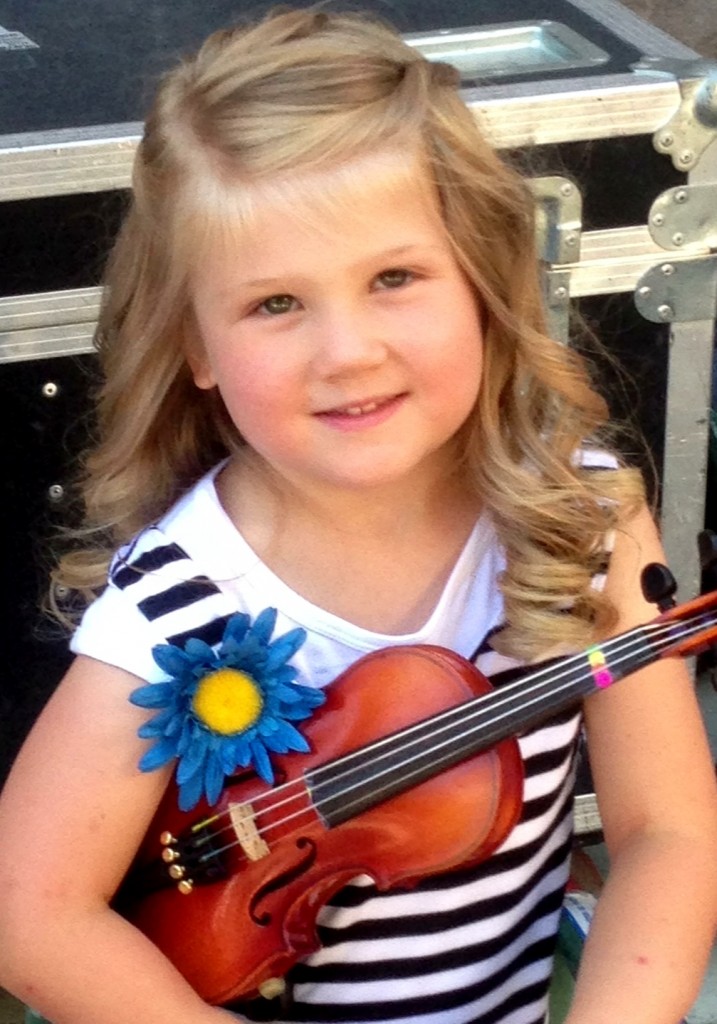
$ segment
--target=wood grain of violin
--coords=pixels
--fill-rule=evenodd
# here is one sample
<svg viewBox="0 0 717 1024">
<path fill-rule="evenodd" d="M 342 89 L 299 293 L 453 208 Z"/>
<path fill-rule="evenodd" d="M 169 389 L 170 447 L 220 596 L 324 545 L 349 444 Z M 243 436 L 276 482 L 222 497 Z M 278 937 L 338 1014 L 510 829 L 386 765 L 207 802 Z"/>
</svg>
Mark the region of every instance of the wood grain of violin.
<svg viewBox="0 0 717 1024">
<path fill-rule="evenodd" d="M 271 788 L 249 771 L 229 781 L 217 805 L 180 813 L 174 785 L 170 786 L 116 901 L 116 907 L 157 945 L 204 999 L 217 1005 L 260 992 L 319 946 L 315 924 L 319 909 L 338 890 L 358 874 L 368 873 L 382 890 L 415 884 L 425 877 L 482 860 L 498 847 L 521 815 L 522 768 L 516 735 L 660 658 L 695 654 L 717 638 L 716 592 L 666 612 L 652 622 L 546 666 L 531 666 L 518 680 L 495 689 L 469 661 L 443 648 L 422 645 L 388 648 L 362 657 L 330 686 L 327 702 L 303 728 L 312 753 L 273 758 L 278 783 Z"/>
</svg>

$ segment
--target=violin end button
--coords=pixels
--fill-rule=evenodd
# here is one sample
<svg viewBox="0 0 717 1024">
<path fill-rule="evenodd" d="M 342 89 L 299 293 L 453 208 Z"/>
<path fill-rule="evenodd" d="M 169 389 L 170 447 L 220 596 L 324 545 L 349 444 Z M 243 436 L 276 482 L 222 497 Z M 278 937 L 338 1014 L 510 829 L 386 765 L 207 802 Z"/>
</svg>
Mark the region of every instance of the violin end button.
<svg viewBox="0 0 717 1024">
<path fill-rule="evenodd" d="M 263 982 L 258 986 L 258 990 L 261 997 L 270 1000 L 280 996 L 286 991 L 286 984 L 283 978 L 273 977 Z"/>
</svg>

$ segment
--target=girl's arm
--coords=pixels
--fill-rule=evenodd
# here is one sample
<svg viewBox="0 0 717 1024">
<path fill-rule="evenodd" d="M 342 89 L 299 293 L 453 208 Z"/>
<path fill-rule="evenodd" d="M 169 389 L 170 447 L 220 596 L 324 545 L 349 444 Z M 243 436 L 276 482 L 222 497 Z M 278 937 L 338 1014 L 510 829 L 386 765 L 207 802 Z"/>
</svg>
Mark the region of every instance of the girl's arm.
<svg viewBox="0 0 717 1024">
<path fill-rule="evenodd" d="M 590 757 L 610 860 L 610 873 L 588 935 L 568 1024 L 676 1024 L 690 1008 L 698 993 L 717 924 L 717 793 L 714 770 L 693 686 L 683 662 L 675 658 L 663 660 L 585 701 L 585 717 Z M 665 559 L 648 511 L 643 511 L 618 535 L 607 584 L 621 614 L 618 632 L 654 617 L 658 612 L 641 597 L 639 577 L 643 564 Z"/>
<path fill-rule="evenodd" d="M 140 773 L 136 766 L 145 746 L 135 733 L 146 713 L 128 703 L 128 694 L 142 682 L 124 671 L 79 656 L 43 712 L 19 756 L 0 799 L 0 984 L 57 1024 L 210 1024 L 228 1019 L 225 1013 L 204 1003 L 152 943 L 107 906 L 131 862 L 168 781 L 168 772 Z"/>
</svg>

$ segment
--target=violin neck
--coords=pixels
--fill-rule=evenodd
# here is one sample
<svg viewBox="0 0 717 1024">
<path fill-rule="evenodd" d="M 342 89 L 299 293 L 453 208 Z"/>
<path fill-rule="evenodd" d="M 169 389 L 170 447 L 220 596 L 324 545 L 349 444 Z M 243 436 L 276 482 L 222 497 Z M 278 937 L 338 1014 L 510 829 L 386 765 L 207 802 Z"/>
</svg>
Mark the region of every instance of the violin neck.
<svg viewBox="0 0 717 1024">
<path fill-rule="evenodd" d="M 585 696 L 607 687 L 660 657 L 662 652 L 649 638 L 649 627 L 641 627 L 603 644 L 537 669 L 531 669 L 517 680 L 445 711 L 307 772 L 305 779 L 316 809 L 329 828 L 333 827 L 427 780 L 508 738 L 513 737 L 580 702 Z"/>
</svg>

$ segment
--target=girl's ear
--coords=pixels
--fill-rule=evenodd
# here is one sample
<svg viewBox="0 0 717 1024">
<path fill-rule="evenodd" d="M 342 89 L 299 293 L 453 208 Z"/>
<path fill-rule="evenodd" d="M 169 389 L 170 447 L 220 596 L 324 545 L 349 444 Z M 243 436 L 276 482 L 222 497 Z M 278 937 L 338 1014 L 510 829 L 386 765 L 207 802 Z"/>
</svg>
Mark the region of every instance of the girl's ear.
<svg viewBox="0 0 717 1024">
<path fill-rule="evenodd" d="M 203 341 L 193 315 L 184 326 L 184 346 L 185 356 L 195 384 L 200 389 L 208 390 L 216 386 L 216 381 L 208 359 Z"/>
<path fill-rule="evenodd" d="M 205 353 L 194 348 L 186 350 L 186 358 L 195 384 L 198 388 L 208 390 L 216 386 L 216 381 Z"/>
</svg>

